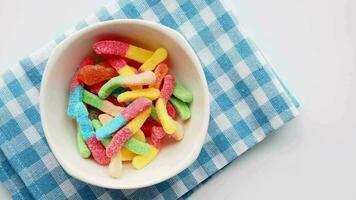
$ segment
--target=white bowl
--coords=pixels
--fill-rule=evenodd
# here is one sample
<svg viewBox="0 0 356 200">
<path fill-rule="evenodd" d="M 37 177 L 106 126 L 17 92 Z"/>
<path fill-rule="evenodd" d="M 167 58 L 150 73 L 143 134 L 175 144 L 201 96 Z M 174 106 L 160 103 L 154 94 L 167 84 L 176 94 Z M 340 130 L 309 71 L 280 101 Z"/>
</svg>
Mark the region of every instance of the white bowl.
<svg viewBox="0 0 356 200">
<path fill-rule="evenodd" d="M 209 116 L 209 98 L 206 80 L 200 62 L 192 49 L 185 39 L 177 32 L 163 25 L 141 20 L 123 19 L 104 22 L 86 28 L 76 33 L 62 42 L 53 52 L 49 60 L 44 73 L 41 88 L 40 101 L 41 119 L 46 138 L 51 149 L 60 164 L 68 174 L 82 181 L 101 187 L 117 189 L 129 189 L 149 186 L 167 180 L 185 169 L 195 161 L 202 147 L 207 131 Z M 106 38 L 110 38 L 114 36 L 131 40 L 136 45 L 152 50 L 162 46 L 168 50 L 170 72 L 193 93 L 194 100 L 191 105 L 192 117 L 185 125 L 185 136 L 182 141 L 169 145 L 162 149 L 156 159 L 143 169 L 139 170 L 133 169 L 130 164 L 125 164 L 122 175 L 119 179 L 114 179 L 109 176 L 107 167 L 98 165 L 92 159 L 84 159 L 79 156 L 76 143 L 76 123 L 66 115 L 70 82 L 80 62 L 84 57 L 92 52 L 92 44 L 96 41 Z"/>
</svg>

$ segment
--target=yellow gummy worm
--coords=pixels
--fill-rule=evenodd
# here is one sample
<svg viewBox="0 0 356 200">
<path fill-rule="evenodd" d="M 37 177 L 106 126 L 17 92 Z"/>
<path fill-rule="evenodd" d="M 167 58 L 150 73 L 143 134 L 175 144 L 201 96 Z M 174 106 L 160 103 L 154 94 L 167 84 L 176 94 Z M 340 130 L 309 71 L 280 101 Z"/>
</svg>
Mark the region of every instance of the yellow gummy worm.
<svg viewBox="0 0 356 200">
<path fill-rule="evenodd" d="M 150 146 L 150 151 L 147 155 L 143 156 L 138 155 L 133 158 L 132 163 L 133 167 L 136 169 L 141 169 L 149 164 L 157 155 L 159 151 L 159 150 L 154 147 L 151 144 Z"/>
<path fill-rule="evenodd" d="M 158 118 L 164 130 L 167 134 L 173 134 L 175 131 L 176 133 L 176 124 L 174 120 L 170 117 L 166 109 L 166 105 L 165 101 L 161 98 L 159 98 L 156 103 L 156 110 Z"/>
<path fill-rule="evenodd" d="M 149 59 L 152 56 L 153 52 L 139 47 L 133 45 L 129 45 L 128 49 L 125 56 L 126 57 L 130 59 L 134 60 L 138 62 L 143 63 Z"/>
<path fill-rule="evenodd" d="M 122 162 L 123 161 L 131 161 L 137 154 L 134 153 L 123 147 L 120 151 L 121 155 Z"/>
<path fill-rule="evenodd" d="M 157 99 L 160 95 L 160 90 L 159 90 L 155 88 L 147 88 L 143 89 L 140 89 L 129 91 L 124 92 L 117 96 L 117 100 L 120 102 L 129 102 L 141 97 L 143 97 L 153 100 Z"/>
<path fill-rule="evenodd" d="M 151 108 L 147 109 L 138 115 L 125 126 L 133 133 L 135 133 L 139 131 L 141 127 L 149 116 L 150 116 L 151 110 Z"/>
<path fill-rule="evenodd" d="M 157 65 L 162 62 L 167 58 L 168 54 L 167 50 L 164 48 L 158 48 L 152 55 L 149 59 L 140 66 L 139 71 L 150 71 L 154 70 Z"/>
</svg>

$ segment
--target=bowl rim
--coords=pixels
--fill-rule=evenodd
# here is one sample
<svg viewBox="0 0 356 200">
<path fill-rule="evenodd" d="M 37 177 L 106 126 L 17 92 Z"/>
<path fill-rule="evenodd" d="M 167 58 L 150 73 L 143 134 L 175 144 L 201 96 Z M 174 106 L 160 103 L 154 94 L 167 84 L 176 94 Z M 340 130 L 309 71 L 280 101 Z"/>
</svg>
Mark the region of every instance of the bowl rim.
<svg viewBox="0 0 356 200">
<path fill-rule="evenodd" d="M 71 176 L 77 179 L 90 184 L 101 187 L 113 189 L 135 189 L 150 186 L 164 181 L 178 174 L 190 166 L 197 158 L 203 146 L 206 136 L 209 122 L 210 110 L 209 94 L 207 82 L 202 66 L 196 54 L 190 45 L 186 40 L 179 32 L 161 24 L 149 21 L 138 19 L 116 19 L 110 21 L 100 22 L 89 26 L 74 33 L 65 39 L 53 49 L 44 70 L 40 90 L 40 110 L 41 122 L 44 132 L 44 134 L 51 151 L 63 169 Z M 203 98 L 206 99 L 203 106 L 205 113 L 201 122 L 200 131 L 205 132 L 201 140 L 195 145 L 190 158 L 178 168 L 174 171 L 170 171 L 167 174 L 143 183 L 139 183 L 132 185 L 125 186 L 125 184 L 111 185 L 100 182 L 95 182 L 95 179 L 89 179 L 84 175 L 75 173 L 63 158 L 59 154 L 55 149 L 55 145 L 52 140 L 48 140 L 50 130 L 46 122 L 46 114 L 44 111 L 45 103 L 44 99 L 46 95 L 44 91 L 48 91 L 45 83 L 49 82 L 48 76 L 54 68 L 54 62 L 57 60 L 60 53 L 66 46 L 70 44 L 82 35 L 86 34 L 86 33 L 96 29 L 104 28 L 109 25 L 115 25 L 122 24 L 129 24 L 144 25 L 169 35 L 177 41 L 182 45 L 194 64 L 197 68 L 198 74 L 202 80 L 203 92 Z"/>
</svg>

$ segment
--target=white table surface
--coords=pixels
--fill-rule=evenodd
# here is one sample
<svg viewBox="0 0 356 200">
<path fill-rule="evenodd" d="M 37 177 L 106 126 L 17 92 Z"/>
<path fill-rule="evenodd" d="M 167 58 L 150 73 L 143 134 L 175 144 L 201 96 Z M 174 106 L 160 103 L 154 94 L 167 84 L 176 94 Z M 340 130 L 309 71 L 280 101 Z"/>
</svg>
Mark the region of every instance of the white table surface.
<svg viewBox="0 0 356 200">
<path fill-rule="evenodd" d="M 282 78 L 301 102 L 302 107 L 300 116 L 227 167 L 192 195 L 192 199 L 226 199 L 231 200 L 296 199 L 356 199 L 356 127 L 356 118 L 354 114 L 356 110 L 356 0 L 271 0 L 267 1 L 255 0 L 226 0 L 241 22 L 261 49 L 274 65 Z M 0 5 L 0 69 L 6 68 L 20 57 L 26 55 L 67 29 L 107 0 L 68 0 L 56 1 L 34 0 L 30 1 L 22 0 L 7 1 L 1 0 Z M 9 195 L 4 188 L 0 187 L 0 199 L 8 199 Z"/>
</svg>

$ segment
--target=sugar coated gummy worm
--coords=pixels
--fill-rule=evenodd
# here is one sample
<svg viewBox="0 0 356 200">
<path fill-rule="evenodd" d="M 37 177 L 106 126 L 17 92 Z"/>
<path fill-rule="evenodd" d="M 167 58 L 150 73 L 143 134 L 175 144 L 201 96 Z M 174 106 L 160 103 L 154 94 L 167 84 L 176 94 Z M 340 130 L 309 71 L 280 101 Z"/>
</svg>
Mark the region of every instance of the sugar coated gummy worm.
<svg viewBox="0 0 356 200">
<path fill-rule="evenodd" d="M 100 140 L 101 140 L 109 136 L 120 128 L 124 125 L 129 121 L 134 118 L 142 112 L 147 109 L 151 107 L 152 103 L 153 102 L 146 98 L 139 98 L 134 101 L 125 108 L 121 113 L 122 114 L 117 114 L 115 117 L 102 127 L 97 130 L 96 133 L 96 137 Z"/>
<path fill-rule="evenodd" d="M 78 126 L 77 135 L 77 144 L 80 156 L 83 158 L 87 158 L 91 155 L 90 151 L 87 146 L 80 130 Z"/>
<path fill-rule="evenodd" d="M 112 157 L 108 168 L 109 168 L 109 175 L 113 178 L 119 178 L 121 174 L 122 170 L 122 157 L 120 152 L 118 152 L 116 156 Z"/>
<path fill-rule="evenodd" d="M 110 158 L 106 155 L 106 151 L 105 148 L 99 140 L 98 141 L 94 135 L 93 137 L 89 138 L 86 142 L 89 148 L 94 159 L 98 164 L 103 165 L 108 165 L 110 162 Z"/>
<path fill-rule="evenodd" d="M 96 128 L 95 127 L 94 125 L 94 127 L 97 131 L 97 129 L 101 127 L 101 126 L 101 124 L 105 124 L 104 125 L 109 122 L 109 121 L 113 119 L 114 118 L 109 115 L 105 114 L 101 114 L 100 116 L 99 114 L 100 126 L 100 127 Z M 142 142 L 145 142 L 146 140 L 145 136 L 142 130 L 138 130 L 133 136 L 133 138 L 134 138 Z M 110 137 L 103 139 L 102 142 L 106 148 L 110 142 L 111 140 L 111 137 Z M 105 144 L 104 142 L 105 140 Z"/>
<path fill-rule="evenodd" d="M 155 83 L 149 85 L 149 87 L 160 89 L 161 83 L 164 77 L 167 75 L 168 71 L 168 67 L 166 63 L 162 63 L 158 65 L 157 65 L 156 69 L 154 71 L 156 78 L 156 79 Z"/>
<path fill-rule="evenodd" d="M 83 103 L 81 102 L 75 106 L 76 117 L 77 123 L 78 121 L 79 128 L 83 135 L 84 140 L 86 140 L 91 137 L 94 136 L 94 129 L 92 125 L 91 121 L 89 118 L 89 113 L 87 109 Z"/>
<path fill-rule="evenodd" d="M 115 69 L 116 69 L 119 74 L 122 75 L 128 76 L 129 75 L 133 75 L 138 71 L 133 67 L 129 66 L 125 60 L 121 58 L 110 58 L 106 61 Z M 131 90 L 138 89 L 142 88 L 142 86 L 133 86 L 129 88 L 133 89 Z"/>
<path fill-rule="evenodd" d="M 79 125 L 79 128 L 83 135 L 83 137 L 86 142 L 91 154 L 96 162 L 101 165 L 106 165 L 108 164 L 110 160 L 106 155 L 104 146 L 96 139 L 93 126 L 92 123 L 89 118 L 89 114 L 85 106 L 85 105 L 81 102 L 76 105 L 76 118 Z"/>
<path fill-rule="evenodd" d="M 149 164 L 157 155 L 159 151 L 159 150 L 154 147 L 155 146 L 150 145 L 150 150 L 148 154 L 144 156 L 140 156 L 140 155 L 135 156 L 132 160 L 132 166 L 136 169 L 141 169 Z"/>
<path fill-rule="evenodd" d="M 135 99 L 144 97 L 150 99 L 150 100 L 154 100 L 158 98 L 160 96 L 160 92 L 158 89 L 154 88 L 147 88 L 143 89 L 140 89 L 129 91 L 124 92 L 120 94 L 117 98 L 117 101 L 122 102 L 129 102 L 135 100 Z"/>
<path fill-rule="evenodd" d="M 118 75 L 115 69 L 114 69 L 110 67 L 106 67 L 102 65 L 88 65 L 80 69 L 79 70 L 79 77 L 82 82 L 90 86 L 99 83 L 103 81 L 108 80 Z"/>
<path fill-rule="evenodd" d="M 182 101 L 187 103 L 191 103 L 193 100 L 193 96 L 191 92 L 183 86 L 180 82 L 176 82 L 175 85 L 173 93 L 173 95 Z"/>
<path fill-rule="evenodd" d="M 120 149 L 120 150 L 122 161 L 131 161 L 136 154 L 126 148 L 125 149 L 125 144 L 124 147 Z M 144 133 L 140 130 L 134 134 L 132 139 L 131 137 L 129 140 L 132 140 L 137 139 L 138 141 L 145 142 L 145 138 Z M 101 123 L 104 124 L 105 124 L 113 118 L 109 115 L 105 114 L 101 114 L 99 117 L 100 121 L 100 126 L 95 129 L 97 129 L 101 127 Z M 111 139 L 113 138 L 109 137 L 101 141 L 104 146 L 107 147 L 111 141 Z M 141 145 L 140 143 L 139 145 Z"/>
<path fill-rule="evenodd" d="M 142 73 L 129 76 L 119 76 L 111 79 L 106 83 L 103 85 L 98 94 L 100 98 L 104 99 L 108 97 L 116 88 L 127 86 L 125 87 L 137 86 L 148 85 L 154 82 L 155 80 L 155 75 L 152 71 L 148 71 Z"/>
<path fill-rule="evenodd" d="M 153 128 L 152 126 L 151 133 L 150 142 L 156 149 L 160 149 L 161 145 L 161 140 L 166 134 L 162 127 L 160 126 L 154 126 Z"/>
<path fill-rule="evenodd" d="M 103 54 L 111 55 L 115 55 L 128 58 L 136 61 L 142 63 L 146 62 L 153 54 L 153 52 L 133 45 L 123 42 L 111 40 L 104 40 L 106 41 L 101 41 L 97 42 L 93 45 L 93 49 L 95 53 L 100 55 Z"/>
<path fill-rule="evenodd" d="M 79 85 L 74 88 L 74 89 L 70 91 L 69 96 L 69 98 L 67 110 L 67 114 L 70 118 L 74 119 L 76 115 L 75 107 L 78 103 L 82 102 L 83 98 L 83 90 L 84 90 L 82 86 L 80 85 Z"/>
<path fill-rule="evenodd" d="M 123 146 L 133 152 L 140 155 L 144 155 L 148 153 L 149 149 L 149 147 L 147 143 L 143 143 L 145 142 L 145 137 L 143 133 L 139 128 L 138 131 L 134 134 L 133 134 L 132 138 L 128 139 L 124 144 Z M 109 116 L 104 114 L 100 116 L 99 117 L 101 121 L 104 125 L 113 119 Z M 109 142 L 110 143 L 111 141 L 111 137 Z M 108 144 L 106 145 L 103 146 L 108 146 Z"/>
<path fill-rule="evenodd" d="M 170 99 L 170 101 L 173 105 L 174 107 L 178 112 L 181 119 L 185 121 L 186 120 L 188 120 L 191 116 L 191 112 L 189 106 L 184 102 L 172 96 Z"/>
<path fill-rule="evenodd" d="M 176 130 L 176 124 L 175 124 L 173 119 L 170 117 L 167 111 L 166 106 L 165 100 L 161 98 L 159 98 L 156 102 L 156 110 L 158 118 L 164 130 L 167 134 L 173 134 Z"/>
<path fill-rule="evenodd" d="M 170 97 L 173 93 L 173 92 L 175 81 L 174 77 L 171 75 L 166 75 L 163 81 L 163 84 L 161 90 L 160 97 L 166 102 L 168 101 Z"/>
<path fill-rule="evenodd" d="M 122 128 L 117 132 L 115 134 L 112 139 L 112 140 L 106 150 L 106 154 L 110 157 L 115 156 L 116 154 L 130 137 L 139 130 L 150 114 L 150 107 L 140 114 L 135 118 L 129 122 L 126 126 Z"/>
<path fill-rule="evenodd" d="M 83 93 L 83 102 L 104 112 L 113 116 L 114 116 L 121 112 L 124 108 L 122 107 L 116 106 L 112 103 L 106 100 L 103 100 L 94 94 L 89 92 L 86 90 L 84 90 Z"/>
<path fill-rule="evenodd" d="M 168 54 L 167 50 L 164 48 L 158 48 L 152 55 L 152 56 L 141 65 L 138 71 L 150 71 L 154 70 L 157 65 L 162 62 L 167 58 Z"/>
</svg>

